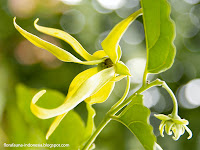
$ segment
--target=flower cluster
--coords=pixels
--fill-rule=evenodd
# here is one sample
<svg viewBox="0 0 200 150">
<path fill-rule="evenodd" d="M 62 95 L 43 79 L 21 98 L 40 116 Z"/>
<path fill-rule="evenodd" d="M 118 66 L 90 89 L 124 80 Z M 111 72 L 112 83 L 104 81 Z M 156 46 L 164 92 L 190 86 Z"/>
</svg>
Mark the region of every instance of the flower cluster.
<svg viewBox="0 0 200 150">
<path fill-rule="evenodd" d="M 178 140 L 180 137 L 180 136 L 184 134 L 185 130 L 189 133 L 189 135 L 188 139 L 190 139 L 192 137 L 192 133 L 190 129 L 186 126 L 190 123 L 187 120 L 183 119 L 181 119 L 178 115 L 174 115 L 170 114 L 167 116 L 168 115 L 158 114 L 159 115 L 154 115 L 154 116 L 162 121 L 159 127 L 160 133 L 163 138 L 164 136 L 164 134 L 163 133 L 165 128 L 165 132 L 169 135 L 172 135 L 172 132 L 174 136 L 172 137 L 174 140 Z"/>
<path fill-rule="evenodd" d="M 97 103 L 103 102 L 108 98 L 114 87 L 115 82 L 118 81 L 127 76 L 130 76 L 130 71 L 122 61 L 120 61 L 121 55 L 122 55 L 120 45 L 119 47 L 119 42 L 123 34 L 131 23 L 139 16 L 142 14 L 142 10 L 140 9 L 119 23 L 114 27 L 106 38 L 101 43 L 103 50 L 98 50 L 92 55 L 88 53 L 76 39 L 69 34 L 63 31 L 57 29 L 45 27 L 38 25 L 39 18 L 35 20 L 34 25 L 37 30 L 48 35 L 61 39 L 68 43 L 79 55 L 83 57 L 87 61 L 83 61 L 77 58 L 70 53 L 65 50 L 42 39 L 26 31 L 16 24 L 16 18 L 14 18 L 14 25 L 17 30 L 27 39 L 32 43 L 38 47 L 42 48 L 50 52 L 56 56 L 59 60 L 66 62 L 72 62 L 87 65 L 97 65 L 97 66 L 84 71 L 79 74 L 75 77 L 70 85 L 66 98 L 63 104 L 56 108 L 52 109 L 48 109 L 42 108 L 36 105 L 36 103 L 39 99 L 39 98 L 47 91 L 43 90 L 37 93 L 33 98 L 31 104 L 31 110 L 33 114 L 42 119 L 46 119 L 56 117 L 49 129 L 46 136 L 47 139 L 53 132 L 67 113 L 83 101 L 91 105 Z"/>
</svg>

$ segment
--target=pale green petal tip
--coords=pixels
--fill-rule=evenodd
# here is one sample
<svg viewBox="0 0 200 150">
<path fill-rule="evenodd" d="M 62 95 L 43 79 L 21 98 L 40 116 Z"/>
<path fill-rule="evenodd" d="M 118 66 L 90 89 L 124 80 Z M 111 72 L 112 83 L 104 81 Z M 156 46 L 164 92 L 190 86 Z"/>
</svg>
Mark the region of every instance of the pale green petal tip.
<svg viewBox="0 0 200 150">
<path fill-rule="evenodd" d="M 39 18 L 38 18 L 34 21 L 34 25 L 38 25 L 37 24 L 39 20 Z"/>
<path fill-rule="evenodd" d="M 172 119 L 169 117 L 169 116 L 161 114 L 154 114 L 154 116 L 160 120 L 164 120 L 164 121 Z"/>
<path fill-rule="evenodd" d="M 47 141 L 49 139 L 49 135 L 47 133 L 46 138 Z"/>
<path fill-rule="evenodd" d="M 171 129 L 174 123 L 172 122 L 166 122 L 165 131 L 168 135 L 172 135 L 172 133 Z"/>
<path fill-rule="evenodd" d="M 13 18 L 13 23 L 16 29 L 17 26 L 16 21 L 16 17 Z"/>
<path fill-rule="evenodd" d="M 39 99 L 42 95 L 46 93 L 46 90 L 42 90 L 40 91 L 36 94 L 35 95 L 32 100 L 32 103 L 35 104 Z"/>
<path fill-rule="evenodd" d="M 187 131 L 189 135 L 187 139 L 191 139 L 193 135 L 191 130 L 185 125 L 184 126 L 185 130 Z"/>
<path fill-rule="evenodd" d="M 164 133 L 163 135 L 164 131 L 165 123 L 166 122 L 162 121 L 159 127 L 160 133 L 161 136 L 164 137 Z"/>
<path fill-rule="evenodd" d="M 126 75 L 131 76 L 131 74 L 129 68 L 121 61 L 120 61 L 116 63 L 115 66 L 115 72 L 118 74 L 122 75 Z"/>
</svg>

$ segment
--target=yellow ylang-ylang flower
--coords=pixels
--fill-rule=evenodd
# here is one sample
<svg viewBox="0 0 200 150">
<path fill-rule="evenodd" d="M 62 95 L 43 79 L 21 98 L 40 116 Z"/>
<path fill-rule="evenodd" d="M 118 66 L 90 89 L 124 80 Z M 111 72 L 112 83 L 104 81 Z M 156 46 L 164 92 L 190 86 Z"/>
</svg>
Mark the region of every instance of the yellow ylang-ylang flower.
<svg viewBox="0 0 200 150">
<path fill-rule="evenodd" d="M 72 62 L 87 65 L 96 65 L 98 66 L 84 71 L 79 74 L 75 77 L 70 85 L 66 98 L 63 104 L 56 108 L 52 109 L 48 109 L 42 108 L 36 105 L 36 103 L 41 96 L 47 91 L 43 90 L 39 92 L 33 97 L 31 104 L 31 110 L 33 114 L 42 119 L 46 119 L 56 117 L 49 129 L 46 136 L 47 139 L 53 132 L 67 113 L 83 101 L 91 105 L 92 104 L 104 102 L 108 98 L 114 87 L 115 81 L 118 81 L 123 78 L 130 75 L 129 69 L 125 65 L 124 63 L 120 61 L 121 55 L 121 50 L 119 44 L 120 39 L 128 27 L 136 18 L 142 14 L 142 10 L 140 9 L 119 23 L 114 27 L 106 38 L 101 43 L 103 50 L 98 50 L 92 55 L 87 52 L 78 41 L 69 34 L 63 31 L 57 29 L 45 27 L 38 25 L 37 23 L 39 19 L 35 19 L 34 25 L 37 30 L 41 32 L 58 38 L 68 43 L 79 55 L 83 57 L 87 61 L 83 61 L 77 58 L 70 53 L 65 50 L 42 39 L 26 31 L 19 26 L 15 22 L 16 18 L 14 18 L 14 25 L 17 30 L 27 39 L 32 43 L 38 47 L 42 48 L 50 52 L 56 56 L 59 60 L 66 62 Z"/>
<path fill-rule="evenodd" d="M 189 133 L 188 139 L 190 139 L 192 136 L 192 131 L 186 126 L 190 123 L 185 119 L 182 119 L 177 115 L 168 114 L 170 115 L 157 114 L 159 115 L 153 115 L 157 118 L 161 120 L 161 123 L 159 127 L 160 133 L 163 138 L 164 136 L 164 134 L 163 133 L 165 128 L 165 132 L 169 135 L 172 135 L 172 132 L 174 136 L 172 137 L 174 140 L 178 140 L 180 137 L 180 136 L 184 134 L 185 130 Z"/>
</svg>

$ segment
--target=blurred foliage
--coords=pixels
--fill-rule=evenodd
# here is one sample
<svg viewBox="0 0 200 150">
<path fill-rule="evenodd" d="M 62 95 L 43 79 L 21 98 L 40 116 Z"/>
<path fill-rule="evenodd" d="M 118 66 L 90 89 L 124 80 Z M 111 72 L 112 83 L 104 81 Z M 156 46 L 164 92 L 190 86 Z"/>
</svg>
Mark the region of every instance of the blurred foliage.
<svg viewBox="0 0 200 150">
<path fill-rule="evenodd" d="M 72 35 L 91 53 L 101 48 L 100 43 L 115 24 L 139 8 L 139 2 L 136 0 L 125 0 L 117 7 L 110 9 L 106 8 L 96 0 L 83 0 L 76 5 L 68 5 L 59 0 L 0 0 L 0 14 L 1 18 L 0 25 L 0 149 L 4 149 L 2 143 L 40 143 L 45 142 L 52 143 L 51 139 L 55 142 L 68 144 L 71 139 L 66 139 L 65 134 L 69 134 L 71 130 L 79 132 L 77 143 L 84 127 L 84 125 L 79 117 L 79 128 L 75 128 L 64 125 L 73 121 L 73 117 L 78 117 L 77 112 L 81 116 L 84 122 L 86 122 L 87 111 L 84 102 L 74 109 L 77 113 L 73 111 L 66 118 L 47 142 L 45 139 L 45 135 L 50 123 L 54 120 L 41 120 L 35 117 L 30 111 L 29 106 L 32 95 L 37 91 L 31 90 L 27 87 L 39 89 L 44 87 L 61 91 L 66 96 L 68 87 L 73 78 L 80 72 L 87 68 L 83 65 L 68 63 L 61 63 L 54 59 L 49 59 L 51 56 L 40 49 L 36 49 L 27 42 L 23 43 L 24 39 L 14 28 L 12 20 L 15 15 L 18 19 L 18 23 L 24 28 L 32 33 L 43 36 L 34 29 L 33 22 L 36 18 L 40 18 L 40 24 L 46 26 L 63 29 L 69 33 L 77 30 L 81 31 Z M 150 119 L 159 143 L 163 149 L 178 150 L 196 150 L 200 149 L 200 131 L 199 127 L 200 123 L 199 117 L 200 113 L 199 105 L 183 104 L 180 94 L 181 89 L 190 81 L 196 78 L 200 78 L 200 30 L 200 15 L 199 17 L 200 4 L 198 0 L 170 0 L 172 11 L 171 17 L 175 22 L 177 31 L 175 44 L 177 48 L 177 51 L 175 63 L 171 69 L 157 76 L 166 81 L 170 87 L 176 94 L 180 103 L 179 112 L 180 116 L 187 119 L 190 123 L 189 127 L 193 132 L 193 139 L 187 140 L 187 134 L 183 135 L 177 142 L 173 141 L 170 136 L 161 137 L 158 130 L 159 122 L 153 116 L 154 113 L 162 111 L 166 114 L 170 112 L 172 107 L 170 98 L 166 92 L 162 89 L 158 90 L 160 95 L 157 103 L 150 108 L 152 112 Z M 95 142 L 97 150 L 114 150 L 118 149 L 131 150 L 141 150 L 142 146 L 134 136 L 123 125 L 113 121 L 104 129 Z M 120 43 L 123 52 L 122 61 L 126 62 L 129 60 L 144 59 L 146 55 L 144 36 L 141 30 L 142 17 L 139 17 L 138 22 L 129 27 L 135 29 L 134 34 L 136 37 L 125 34 L 123 39 Z M 125 81 L 123 80 L 116 84 L 115 90 L 107 101 L 101 104 L 95 105 L 97 112 L 95 120 L 98 125 L 105 114 L 112 104 L 120 98 L 125 87 Z M 78 57 L 71 47 L 60 40 L 54 39 L 54 42 Z M 52 97 L 56 97 L 52 100 L 58 104 L 63 101 L 63 95 L 53 91 Z M 132 82 L 131 89 L 132 93 L 140 83 L 140 81 L 136 83 Z M 21 94 L 16 94 L 16 88 L 19 82 L 27 86 L 19 85 L 17 90 L 21 90 Z M 77 10 L 73 17 L 68 14 L 70 10 Z M 144 101 L 152 97 L 147 92 Z M 55 141 L 54 137 L 58 136 L 61 141 Z M 53 40 L 45 35 L 45 40 Z M 142 75 L 132 74 L 136 78 Z M 200 98 L 199 91 L 195 97 Z M 151 92 L 153 97 L 156 92 Z M 135 44 L 129 42 L 134 40 Z M 28 3 L 32 6 L 28 8 Z M 85 18 L 79 20 L 79 17 Z M 154 79 L 156 76 L 149 78 Z M 70 140 L 68 142 L 62 140 Z M 140 70 L 135 71 L 140 73 Z"/>
</svg>

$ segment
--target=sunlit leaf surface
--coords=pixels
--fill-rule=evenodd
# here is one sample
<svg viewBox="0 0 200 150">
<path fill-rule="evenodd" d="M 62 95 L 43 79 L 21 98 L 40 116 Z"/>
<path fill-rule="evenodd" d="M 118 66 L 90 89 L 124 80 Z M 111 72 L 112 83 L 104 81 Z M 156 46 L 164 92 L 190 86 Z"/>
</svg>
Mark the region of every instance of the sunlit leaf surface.
<svg viewBox="0 0 200 150">
<path fill-rule="evenodd" d="M 19 141 L 24 142 L 24 137 L 21 141 L 19 136 L 17 136 L 17 132 L 18 128 L 22 129 L 20 124 L 24 125 L 26 127 L 22 128 L 29 134 L 34 135 L 31 131 L 32 130 L 35 132 L 35 136 L 28 138 L 27 143 L 35 143 L 33 142 L 35 141 L 31 142 L 29 140 L 37 138 L 42 138 L 41 140 L 37 141 L 37 143 L 46 142 L 44 143 L 56 144 L 54 143 L 61 144 L 67 144 L 71 145 L 67 148 L 64 149 L 78 149 L 84 139 L 85 130 L 85 126 L 82 120 L 78 114 L 75 111 L 71 110 L 65 117 L 55 131 L 49 138 L 49 140 L 45 141 L 45 135 L 53 119 L 43 120 L 41 120 L 36 117 L 31 113 L 30 106 L 31 100 L 34 95 L 37 91 L 34 90 L 26 87 L 22 84 L 18 85 L 16 90 L 17 94 L 17 103 L 20 111 L 23 116 L 24 117 L 20 119 L 25 121 L 26 122 L 21 121 L 18 119 L 19 121 L 18 121 L 13 118 L 10 123 L 11 124 L 15 123 L 16 125 L 16 130 L 11 132 L 16 133 L 14 140 L 11 142 L 16 142 L 16 140 Z M 44 106 L 50 108 L 55 107 L 59 105 L 64 101 L 65 97 L 63 94 L 58 92 L 54 90 L 48 90 L 47 92 L 41 99 L 38 103 L 39 106 Z M 48 100 L 48 106 L 45 105 Z M 20 121 L 21 122 L 21 123 L 16 124 Z M 16 116 L 17 118 L 17 113 Z"/>
<path fill-rule="evenodd" d="M 164 71 L 170 68 L 172 65 L 174 61 L 175 53 L 176 52 L 175 47 L 173 43 L 175 36 L 175 26 L 173 22 L 170 17 L 170 6 L 167 1 L 168 0 L 141 0 L 141 5 L 143 9 L 143 19 L 145 31 L 146 40 L 147 58 L 147 64 L 146 69 L 148 73 L 159 73 Z"/>
<path fill-rule="evenodd" d="M 149 123 L 150 110 L 143 105 L 143 97 L 142 95 L 138 95 L 133 98 L 131 103 L 126 107 L 116 119 L 118 121 L 125 125 L 138 139 L 146 150 L 154 150 L 157 146 L 156 142 L 156 138 L 154 134 L 153 133 L 153 129 L 151 125 Z"/>
</svg>

